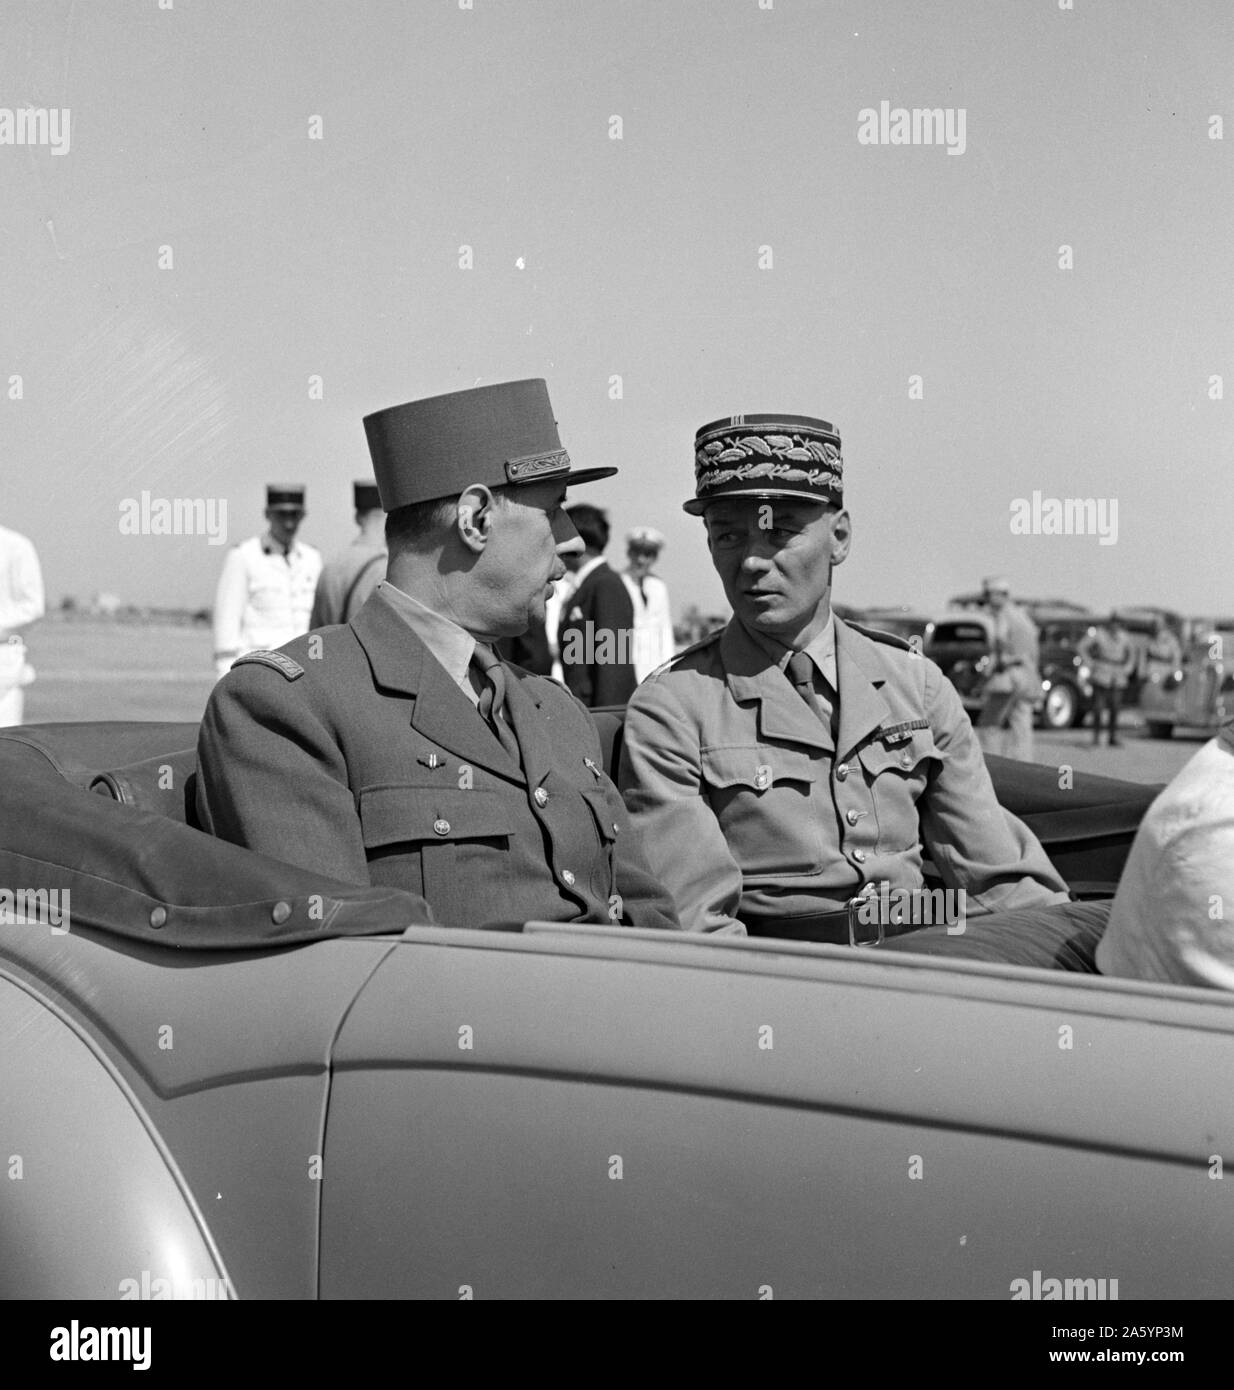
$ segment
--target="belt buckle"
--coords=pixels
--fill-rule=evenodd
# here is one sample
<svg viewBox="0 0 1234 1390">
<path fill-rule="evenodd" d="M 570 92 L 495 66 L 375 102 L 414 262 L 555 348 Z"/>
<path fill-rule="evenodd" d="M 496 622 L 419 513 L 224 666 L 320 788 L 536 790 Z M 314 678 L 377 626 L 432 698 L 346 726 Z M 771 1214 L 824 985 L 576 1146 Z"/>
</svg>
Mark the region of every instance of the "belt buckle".
<svg viewBox="0 0 1234 1390">
<path fill-rule="evenodd" d="M 874 901 L 877 909 L 877 900 L 871 886 L 865 892 L 849 899 L 847 903 L 847 919 L 849 943 L 851 947 L 874 947 L 884 942 L 884 925 L 880 915 L 873 924 L 859 920 L 858 914 L 862 905 Z M 868 931 L 872 928 L 877 932 L 875 937 L 862 939 L 861 934 Z"/>
</svg>

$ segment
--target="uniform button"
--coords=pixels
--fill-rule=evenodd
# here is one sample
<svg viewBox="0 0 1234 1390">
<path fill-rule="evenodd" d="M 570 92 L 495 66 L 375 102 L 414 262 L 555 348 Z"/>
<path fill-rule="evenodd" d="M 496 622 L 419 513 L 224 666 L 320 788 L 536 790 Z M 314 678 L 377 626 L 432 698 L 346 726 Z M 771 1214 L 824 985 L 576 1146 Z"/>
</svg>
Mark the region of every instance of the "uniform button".
<svg viewBox="0 0 1234 1390">
<path fill-rule="evenodd" d="M 864 863 L 866 859 L 866 855 L 864 851 L 858 849 L 853 851 L 852 856 L 855 861 L 859 863 Z"/>
<path fill-rule="evenodd" d="M 849 768 L 847 763 L 841 763 L 835 767 L 835 776 L 838 781 L 844 781 L 847 777 L 849 772 Z"/>
<path fill-rule="evenodd" d="M 562 878 L 566 884 L 572 886 L 575 882 L 575 875 L 570 870 L 566 869 L 562 871 Z"/>
<path fill-rule="evenodd" d="M 536 788 L 533 794 L 535 802 L 538 806 L 543 807 L 547 804 L 548 798 L 548 793 L 542 788 Z"/>
<path fill-rule="evenodd" d="M 444 836 L 450 833 L 450 823 L 445 818 L 439 818 L 434 821 L 433 826 L 434 832 L 440 836 Z"/>
<path fill-rule="evenodd" d="M 849 825 L 856 825 L 860 817 L 860 812 L 854 809 L 849 809 L 846 813 L 846 819 Z"/>
<path fill-rule="evenodd" d="M 150 911 L 149 922 L 151 927 L 156 929 L 161 928 L 167 923 L 167 912 L 165 908 L 160 905 Z"/>
<path fill-rule="evenodd" d="M 292 914 L 292 909 L 290 904 L 285 901 L 279 900 L 273 907 L 271 913 L 272 920 L 275 924 L 280 925 L 287 921 Z"/>
<path fill-rule="evenodd" d="M 900 761 L 902 767 L 909 770 L 913 765 L 912 755 L 906 750 L 902 755 Z"/>
<path fill-rule="evenodd" d="M 615 837 L 619 832 L 619 826 L 617 822 L 613 822 L 612 826 L 612 830 Z"/>
</svg>

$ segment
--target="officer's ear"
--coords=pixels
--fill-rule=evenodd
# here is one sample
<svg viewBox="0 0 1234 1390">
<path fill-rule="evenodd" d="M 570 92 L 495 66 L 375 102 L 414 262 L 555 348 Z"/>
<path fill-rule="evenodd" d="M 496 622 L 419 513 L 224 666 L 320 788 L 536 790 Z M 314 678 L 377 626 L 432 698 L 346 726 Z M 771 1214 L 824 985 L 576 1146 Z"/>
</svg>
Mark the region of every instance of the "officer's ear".
<svg viewBox="0 0 1234 1390">
<path fill-rule="evenodd" d="M 842 508 L 832 514 L 831 521 L 832 548 L 831 563 L 835 565 L 843 563 L 849 552 L 852 536 L 851 516 L 846 509 Z"/>
<path fill-rule="evenodd" d="M 468 485 L 461 494 L 457 503 L 456 524 L 461 541 L 469 549 L 478 554 L 483 552 L 490 538 L 496 505 L 496 500 L 488 487 L 482 484 Z"/>
</svg>

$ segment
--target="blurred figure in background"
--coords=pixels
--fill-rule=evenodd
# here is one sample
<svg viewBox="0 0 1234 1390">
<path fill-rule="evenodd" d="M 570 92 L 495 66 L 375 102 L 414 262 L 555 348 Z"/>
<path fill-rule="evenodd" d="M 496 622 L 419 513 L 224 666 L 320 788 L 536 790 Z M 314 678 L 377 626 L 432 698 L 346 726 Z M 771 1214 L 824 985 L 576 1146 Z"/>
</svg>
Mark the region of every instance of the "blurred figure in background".
<svg viewBox="0 0 1234 1390">
<path fill-rule="evenodd" d="M 27 650 L 21 634 L 23 629 L 43 616 L 45 609 L 44 588 L 37 554 L 30 539 L 0 526 L 0 727 L 9 727 L 21 724 L 24 712 L 24 687 L 34 679 L 34 673 L 27 661 Z"/>
<path fill-rule="evenodd" d="M 650 572 L 664 546 L 664 537 L 652 527 L 636 527 L 626 535 L 628 565 L 622 576 L 630 595 L 634 613 L 633 662 L 636 682 L 640 682 L 653 671 L 673 657 L 675 648 L 669 598 L 665 583 Z"/>
<path fill-rule="evenodd" d="M 607 516 L 600 508 L 581 502 L 565 509 L 587 548 L 573 576 L 574 590 L 565 603 L 558 637 L 565 684 L 588 708 L 624 704 L 637 686 L 633 663 L 634 608 L 624 581 L 603 559 L 611 531 Z"/>
<path fill-rule="evenodd" d="M 1164 617 L 1158 617 L 1154 634 L 1148 645 L 1146 652 L 1146 679 L 1160 681 L 1176 672 L 1182 664 L 1182 648 L 1178 638 Z"/>
<path fill-rule="evenodd" d="M 372 481 L 357 481 L 352 484 L 355 519 L 359 532 L 348 548 L 326 563 L 318 579 L 309 627 L 314 628 L 348 622 L 385 575 L 386 547 L 384 532 L 385 517 L 376 483 Z"/>
<path fill-rule="evenodd" d="M 224 676 L 238 656 L 256 649 L 274 649 L 308 631 L 318 577 L 323 565 L 317 549 L 295 539 L 305 515 L 305 487 L 298 485 L 271 485 L 267 487 L 266 534 L 246 540 L 228 552 L 217 589 L 213 615 L 216 676 Z"/>
<path fill-rule="evenodd" d="M 1033 711 L 1042 694 L 1038 662 L 1038 635 L 1035 625 L 1024 610 L 1011 601 L 1009 583 L 1003 579 L 987 579 L 984 583 L 985 602 L 993 622 L 991 672 L 983 690 L 983 705 L 976 724 L 979 740 L 985 752 L 1031 762 L 1033 754 Z"/>
<path fill-rule="evenodd" d="M 1115 612 L 1111 613 L 1104 623 L 1093 630 L 1079 645 L 1079 653 L 1090 665 L 1093 690 L 1093 744 L 1098 747 L 1100 740 L 1103 709 L 1107 714 L 1109 747 L 1121 746 L 1117 735 L 1119 710 L 1122 694 L 1135 667 L 1136 657 L 1135 649 Z"/>
</svg>

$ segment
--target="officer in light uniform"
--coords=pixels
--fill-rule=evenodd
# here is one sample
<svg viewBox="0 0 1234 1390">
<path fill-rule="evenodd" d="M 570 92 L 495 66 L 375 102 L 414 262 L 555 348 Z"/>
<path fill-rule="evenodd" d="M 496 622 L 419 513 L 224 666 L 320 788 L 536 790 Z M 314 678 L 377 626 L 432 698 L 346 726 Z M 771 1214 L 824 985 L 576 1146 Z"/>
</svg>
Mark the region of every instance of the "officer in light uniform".
<svg viewBox="0 0 1234 1390">
<path fill-rule="evenodd" d="M 318 579 L 309 628 L 346 622 L 353 616 L 384 577 L 386 554 L 384 535 L 384 515 L 376 482 L 356 480 L 353 484 L 353 497 L 358 534 L 347 548 L 325 564 Z"/>
<path fill-rule="evenodd" d="M 309 630 L 316 587 L 322 566 L 321 554 L 295 537 L 305 515 L 305 487 L 297 485 L 272 485 L 267 488 L 266 518 L 270 528 L 264 535 L 248 539 L 228 552 L 217 589 L 213 615 L 216 674 L 222 677 L 241 654 L 256 649 L 276 647 Z"/>
<path fill-rule="evenodd" d="M 21 725 L 24 712 L 24 687 L 34 679 L 34 673 L 27 660 L 27 650 L 22 637 L 22 630 L 43 616 L 45 609 L 44 588 L 37 554 L 33 545 L 26 537 L 0 526 L 0 728 Z"/>
<path fill-rule="evenodd" d="M 992 645 L 990 674 L 983 688 L 983 704 L 977 720 L 977 734 L 986 752 L 1026 761 L 1033 759 L 1033 710 L 1042 698 L 1037 629 L 1028 614 L 1011 599 L 1009 582 L 1000 578 L 989 578 L 983 582 L 984 597 L 992 622 Z"/>
<path fill-rule="evenodd" d="M 709 550 L 734 613 L 727 627 L 684 652 L 644 682 L 629 701 L 620 780 L 635 826 L 642 831 L 652 870 L 671 890 L 685 929 L 766 932 L 857 945 L 848 900 L 881 888 L 920 889 L 927 852 L 949 888 L 966 890 L 968 914 L 1067 902 L 1066 887 L 1028 827 L 999 806 L 972 727 L 957 694 L 936 665 L 896 638 L 844 622 L 830 612 L 831 571 L 848 553 L 852 523 L 842 504 L 840 438 L 831 424 L 811 417 L 749 414 L 720 420 L 700 428 L 696 440 L 696 497 L 684 507 L 705 520 Z"/>
<path fill-rule="evenodd" d="M 491 645 L 542 620 L 548 593 L 581 541 L 562 505 L 568 486 L 615 474 L 613 467 L 575 471 L 561 443 L 543 380 L 510 382 L 412 402 L 367 416 L 365 423 L 387 523 L 388 575 L 349 623 L 317 630 L 274 651 L 250 653 L 216 686 L 201 724 L 197 808 L 202 826 L 225 839 L 346 882 L 399 887 L 424 896 L 440 924 L 464 926 L 532 919 L 676 928 L 669 896 L 648 872 L 620 795 L 604 773 L 598 735 L 581 703 L 551 680 L 501 662 Z"/>
<path fill-rule="evenodd" d="M 672 656 L 675 649 L 668 591 L 665 582 L 651 572 L 665 543 L 662 534 L 650 527 L 636 527 L 626 535 L 628 565 L 622 576 L 630 595 L 634 614 L 633 662 L 636 681 L 640 682 Z"/>
</svg>

